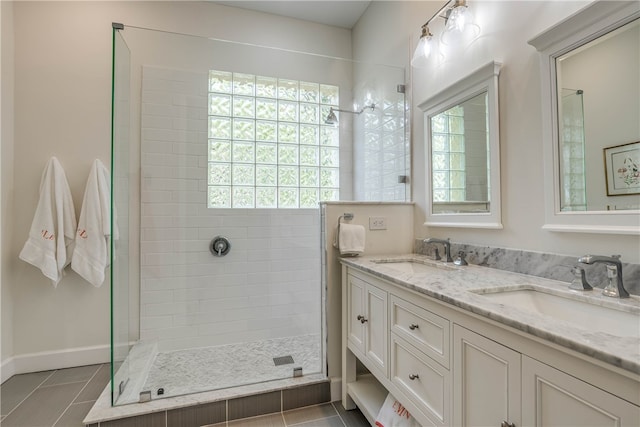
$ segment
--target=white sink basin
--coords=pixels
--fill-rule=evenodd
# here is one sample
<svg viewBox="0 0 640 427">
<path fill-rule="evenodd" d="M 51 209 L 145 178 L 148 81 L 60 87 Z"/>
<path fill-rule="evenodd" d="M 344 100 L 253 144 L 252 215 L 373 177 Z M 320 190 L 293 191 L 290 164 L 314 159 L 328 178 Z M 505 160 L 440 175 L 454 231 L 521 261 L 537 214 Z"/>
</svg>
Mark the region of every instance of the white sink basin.
<svg viewBox="0 0 640 427">
<path fill-rule="evenodd" d="M 435 273 L 444 270 L 455 270 L 456 267 L 441 263 L 424 261 L 410 260 L 374 260 L 373 262 L 393 269 L 403 273 L 416 274 Z"/>
<path fill-rule="evenodd" d="M 616 336 L 640 338 L 640 306 L 629 306 L 611 307 L 617 305 L 617 301 L 607 302 L 601 302 L 606 305 L 600 305 L 595 301 L 589 301 L 550 293 L 537 289 L 509 289 L 503 290 L 489 289 L 472 291 L 492 301 L 552 318 L 572 323 L 584 329 L 603 332 Z M 597 289 L 592 292 L 599 292 Z"/>
</svg>

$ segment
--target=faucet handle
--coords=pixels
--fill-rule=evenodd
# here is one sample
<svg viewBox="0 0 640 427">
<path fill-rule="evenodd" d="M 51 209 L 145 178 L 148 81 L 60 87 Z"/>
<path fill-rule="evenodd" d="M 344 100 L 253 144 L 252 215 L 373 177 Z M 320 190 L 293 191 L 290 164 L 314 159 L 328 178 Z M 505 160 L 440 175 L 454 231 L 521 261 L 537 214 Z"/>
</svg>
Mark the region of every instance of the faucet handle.
<svg viewBox="0 0 640 427">
<path fill-rule="evenodd" d="M 441 256 L 440 256 L 438 248 L 436 247 L 434 251 L 434 257 L 433 259 L 437 261 L 440 260 L 441 260 Z"/>
<path fill-rule="evenodd" d="M 584 268 L 577 266 L 571 267 L 571 271 L 574 275 L 574 279 L 569 286 L 570 289 L 588 291 L 586 290 L 591 290 L 594 288 L 587 282 Z"/>
<path fill-rule="evenodd" d="M 616 297 L 620 297 L 620 293 L 618 287 L 617 288 L 618 280 L 617 282 L 618 274 L 617 267 L 612 264 L 606 264 L 607 276 L 607 284 L 603 291 L 603 295 L 607 296 Z"/>
<path fill-rule="evenodd" d="M 453 261 L 454 264 L 460 266 L 464 266 L 468 265 L 468 263 L 465 258 L 466 254 L 464 251 L 459 251 L 458 254 L 457 258 Z"/>
</svg>

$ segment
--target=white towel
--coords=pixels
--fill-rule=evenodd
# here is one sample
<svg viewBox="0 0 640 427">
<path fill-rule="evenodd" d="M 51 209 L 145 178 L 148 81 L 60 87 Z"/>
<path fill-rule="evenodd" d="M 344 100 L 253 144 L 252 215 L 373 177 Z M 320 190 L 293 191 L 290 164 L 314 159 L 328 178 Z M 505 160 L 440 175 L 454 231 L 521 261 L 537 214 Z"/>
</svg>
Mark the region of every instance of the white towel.
<svg viewBox="0 0 640 427">
<path fill-rule="evenodd" d="M 365 244 L 365 229 L 362 225 L 358 225 L 339 223 L 336 232 L 334 240 L 334 247 L 338 248 L 341 256 L 356 256 L 361 254 L 364 252 Z"/>
<path fill-rule="evenodd" d="M 71 194 L 64 170 L 56 158 L 52 157 L 47 164 L 41 178 L 39 201 L 33 219 L 28 239 L 19 255 L 19 258 L 39 268 L 45 276 L 51 280 L 54 287 L 56 287 L 63 275 L 63 270 L 70 262 L 73 250 L 73 245 L 76 227 L 76 218 Z"/>
<path fill-rule="evenodd" d="M 96 159 L 89 174 L 85 190 L 76 236 L 76 245 L 71 264 L 72 269 L 94 286 L 99 287 L 104 281 L 106 268 L 109 264 L 109 239 L 111 232 L 110 180 L 109 172 L 100 160 Z"/>
</svg>

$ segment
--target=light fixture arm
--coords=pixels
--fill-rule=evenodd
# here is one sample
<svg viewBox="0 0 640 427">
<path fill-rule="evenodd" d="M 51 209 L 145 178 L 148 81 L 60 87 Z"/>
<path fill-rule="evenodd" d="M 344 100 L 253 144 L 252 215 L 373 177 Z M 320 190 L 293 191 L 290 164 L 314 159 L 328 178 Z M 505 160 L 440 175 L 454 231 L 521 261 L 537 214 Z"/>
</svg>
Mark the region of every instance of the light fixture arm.
<svg viewBox="0 0 640 427">
<path fill-rule="evenodd" d="M 421 38 L 429 34 L 428 26 L 436 17 L 440 17 L 446 20 L 447 20 L 452 9 L 458 6 L 466 6 L 466 0 L 448 0 L 437 12 L 430 17 L 422 27 L 423 31 L 422 30 Z M 448 9 L 445 15 L 440 15 L 444 10 L 448 8 L 451 3 L 455 3 L 453 7 Z"/>
</svg>

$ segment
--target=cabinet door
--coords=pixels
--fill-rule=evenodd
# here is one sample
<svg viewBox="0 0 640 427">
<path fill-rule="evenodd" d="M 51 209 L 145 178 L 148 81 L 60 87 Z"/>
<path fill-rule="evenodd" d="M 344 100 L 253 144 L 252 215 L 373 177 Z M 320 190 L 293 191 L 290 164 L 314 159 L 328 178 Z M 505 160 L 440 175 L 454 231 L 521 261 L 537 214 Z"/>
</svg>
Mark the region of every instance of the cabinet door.
<svg viewBox="0 0 640 427">
<path fill-rule="evenodd" d="M 380 289 L 368 283 L 366 290 L 366 319 L 367 319 L 365 331 L 366 335 L 365 342 L 366 356 L 388 377 L 388 337 L 389 333 L 388 326 L 387 292 Z"/>
<path fill-rule="evenodd" d="M 521 354 L 462 327 L 454 325 L 454 409 L 453 426 L 501 426 L 505 421 L 518 427 L 520 426 L 521 392 Z"/>
<path fill-rule="evenodd" d="M 574 377 L 531 358 L 523 355 L 522 370 L 522 400 L 523 404 L 522 413 L 524 426 L 592 426 L 596 427 L 614 426 L 619 427 L 640 425 L 640 407 L 634 405 Z"/>
<path fill-rule="evenodd" d="M 363 281 L 350 275 L 348 277 L 347 296 L 348 300 L 347 304 L 347 335 L 349 343 L 363 354 L 365 353 L 365 347 L 364 343 L 365 337 L 365 324 L 361 320 L 366 317 L 365 302 L 365 296 L 367 284 Z"/>
</svg>

